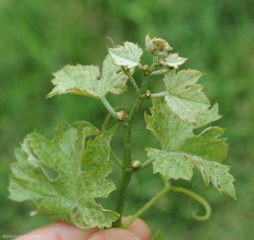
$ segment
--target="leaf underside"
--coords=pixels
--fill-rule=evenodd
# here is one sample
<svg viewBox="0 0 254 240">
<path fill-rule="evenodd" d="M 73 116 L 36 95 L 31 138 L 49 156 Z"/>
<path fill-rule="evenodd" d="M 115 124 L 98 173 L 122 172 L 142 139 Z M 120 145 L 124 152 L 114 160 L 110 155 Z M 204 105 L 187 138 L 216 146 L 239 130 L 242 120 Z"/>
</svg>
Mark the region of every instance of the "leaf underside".
<svg viewBox="0 0 254 240">
<path fill-rule="evenodd" d="M 108 54 L 103 63 L 102 74 L 100 72 L 98 66 L 88 65 L 90 66 L 84 66 L 80 65 L 74 66 L 66 66 L 62 69 L 54 74 L 55 78 L 51 81 L 55 86 L 51 92 L 47 96 L 47 98 L 55 96 L 55 95 L 68 94 L 68 93 L 73 94 L 88 96 L 96 98 L 100 98 L 105 96 L 109 91 L 113 94 L 120 94 L 127 90 L 126 84 L 128 77 L 121 71 L 120 67 L 114 64 L 112 58 Z"/>
<path fill-rule="evenodd" d="M 176 69 L 181 65 L 187 60 L 187 58 L 183 58 L 178 56 L 178 54 L 171 54 L 165 58 L 165 65 L 167 65 L 168 66 Z"/>
<path fill-rule="evenodd" d="M 67 222 L 74 224 L 84 229 L 97 226 L 100 228 L 111 227 L 112 223 L 117 220 L 119 216 L 116 212 L 105 209 L 94 200 L 97 198 L 104 198 L 116 188 L 112 182 L 105 179 L 112 171 L 112 164 L 109 160 L 111 133 L 98 134 L 98 130 L 90 124 L 86 122 L 81 122 L 74 125 L 65 131 L 60 127 L 56 128 L 54 140 L 50 141 L 45 138 L 37 132 L 33 132 L 26 137 L 20 149 L 17 149 L 15 154 L 18 161 L 11 166 L 12 173 L 9 190 L 11 199 L 16 201 L 33 200 L 37 206 L 37 213 L 46 215 Z M 94 140 L 88 140 L 85 148 L 86 139 L 90 136 L 97 134 Z"/>
<path fill-rule="evenodd" d="M 140 59 L 143 53 L 142 49 L 136 44 L 129 42 L 124 42 L 124 45 L 116 48 L 110 48 L 108 49 L 109 53 L 113 59 L 116 65 L 125 67 L 130 68 L 136 67 L 140 63 Z"/>
<path fill-rule="evenodd" d="M 193 131 L 196 129 L 220 118 L 218 114 L 218 106 L 214 105 L 207 113 L 197 119 L 198 125 L 188 124 L 182 121 L 174 114 L 168 110 L 167 103 L 158 99 L 154 99 L 151 111 L 152 115 L 145 114 L 145 118 L 147 125 L 147 127 L 158 140 L 161 146 L 161 150 L 158 149 L 146 148 L 148 157 L 156 159 L 153 163 L 153 169 L 154 173 L 160 172 L 164 179 L 168 180 L 172 178 L 177 179 L 181 178 L 189 181 L 192 177 L 194 167 L 200 171 L 206 185 L 208 185 L 210 181 L 220 194 L 223 192 L 234 198 L 235 198 L 235 190 L 233 184 L 234 178 L 228 172 L 230 167 L 220 163 L 225 157 L 227 153 L 227 148 L 226 139 L 218 138 L 223 134 L 224 129 L 217 127 L 208 127 L 196 136 Z"/>
</svg>

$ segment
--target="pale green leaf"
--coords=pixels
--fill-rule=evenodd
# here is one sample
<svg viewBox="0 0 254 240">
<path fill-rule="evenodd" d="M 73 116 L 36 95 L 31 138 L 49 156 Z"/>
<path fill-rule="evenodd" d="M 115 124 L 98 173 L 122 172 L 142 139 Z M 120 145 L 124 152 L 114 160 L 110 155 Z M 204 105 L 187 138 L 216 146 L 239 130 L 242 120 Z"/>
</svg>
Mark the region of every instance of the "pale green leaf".
<svg viewBox="0 0 254 240">
<path fill-rule="evenodd" d="M 128 68 L 132 68 L 137 66 L 140 62 L 140 59 L 143 53 L 142 49 L 136 44 L 129 42 L 124 42 L 123 46 L 120 46 L 116 48 L 110 48 L 108 49 L 109 53 L 114 60 L 114 63 L 119 66 L 123 66 Z"/>
<path fill-rule="evenodd" d="M 165 65 L 169 67 L 175 68 L 176 69 L 181 65 L 187 60 L 187 58 L 183 58 L 178 56 L 178 54 L 171 54 L 166 57 L 163 65 Z"/>
<path fill-rule="evenodd" d="M 191 180 L 191 179 L 193 175 L 193 164 L 184 154 L 176 152 L 170 152 L 162 150 L 147 148 L 147 154 L 149 158 L 153 158 L 157 160 L 153 162 L 153 169 L 154 173 L 158 172 L 162 175 L 164 179 L 171 179 L 171 178 L 176 180 L 180 178 L 187 180 Z"/>
<path fill-rule="evenodd" d="M 224 133 L 224 129 L 217 127 L 211 127 L 204 130 L 199 134 L 197 135 L 193 133 L 194 129 L 198 129 L 198 126 L 186 123 L 180 120 L 176 115 L 169 111 L 167 104 L 159 99 L 153 99 L 153 106 L 150 110 L 152 115 L 145 114 L 145 118 L 147 125 L 147 129 L 149 129 L 158 140 L 161 146 L 164 150 L 176 152 L 177 151 L 185 151 L 191 154 L 195 154 L 208 160 L 217 161 L 222 161 L 226 157 L 228 145 L 226 143 L 226 139 L 219 137 Z M 211 112 L 217 112 L 218 116 L 218 106 L 216 105 L 207 112 L 210 113 L 199 117 L 198 121 L 201 127 L 215 120 L 216 113 L 211 114 Z"/>
<path fill-rule="evenodd" d="M 162 175 L 164 179 L 168 180 L 172 178 L 176 180 L 180 178 L 187 180 L 191 180 L 193 173 L 193 168 L 196 167 L 201 173 L 205 183 L 207 187 L 210 181 L 211 181 L 216 190 L 220 193 L 224 192 L 230 196 L 235 199 L 236 198 L 235 191 L 233 184 L 234 178 L 228 172 L 230 168 L 229 166 L 223 165 L 217 162 L 208 161 L 200 157 L 182 152 L 170 152 L 162 150 L 147 148 L 147 153 L 148 157 L 156 159 L 153 163 L 153 167 L 154 173 L 158 172 Z"/>
<path fill-rule="evenodd" d="M 226 139 L 219 139 L 220 136 L 224 133 L 224 129 L 217 127 L 210 127 L 202 131 L 200 135 L 195 135 L 187 139 L 186 140 L 184 144 L 182 146 L 182 150 L 191 154 L 200 156 L 205 159 L 216 161 L 222 161 L 225 157 L 227 154 L 227 149 L 228 145 L 226 143 Z"/>
<path fill-rule="evenodd" d="M 128 77 L 121 71 L 120 67 L 113 64 L 112 59 L 108 54 L 103 63 L 103 68 L 101 76 L 98 66 L 83 66 L 79 65 L 75 66 L 66 66 L 62 69 L 54 74 L 55 78 L 51 81 L 55 86 L 51 92 L 46 97 L 52 97 L 56 95 L 67 94 L 69 93 L 93 97 L 96 98 L 100 98 L 104 96 L 109 92 L 116 94 L 121 94 L 127 89 L 126 84 Z"/>
<path fill-rule="evenodd" d="M 226 139 L 220 139 L 220 137 L 224 132 L 223 128 L 215 127 L 210 127 L 204 130 L 198 135 L 194 134 L 194 129 L 197 129 L 197 126 L 186 123 L 182 121 L 174 114 L 168 110 L 167 104 L 159 99 L 153 99 L 153 106 L 150 110 L 152 115 L 145 114 L 145 118 L 147 125 L 147 129 L 151 130 L 154 136 L 159 140 L 162 150 L 154 149 L 147 149 L 149 158 L 157 159 L 153 163 L 154 173 L 158 172 L 166 179 L 176 179 L 180 178 L 190 180 L 192 177 L 194 166 L 200 170 L 206 184 L 207 186 L 210 180 L 219 192 L 224 192 L 233 197 L 235 197 L 234 188 L 232 183 L 234 179 L 228 172 L 229 167 L 218 163 L 217 161 L 222 161 L 225 157 L 227 153 L 227 148 Z M 197 119 L 201 126 L 204 126 L 204 124 L 208 124 L 218 118 L 218 109 L 216 105 L 207 112 L 210 112 Z"/>
<path fill-rule="evenodd" d="M 170 110 L 176 114 L 180 119 L 188 123 L 196 123 L 199 116 L 204 114 L 206 112 L 210 105 L 209 101 L 205 95 L 202 91 L 202 86 L 196 83 L 203 74 L 201 72 L 194 70 L 182 70 L 177 75 L 175 69 L 166 73 L 164 79 L 166 87 L 166 93 L 165 99 Z"/>
<path fill-rule="evenodd" d="M 153 235 L 152 240 L 164 240 L 164 238 L 161 232 L 159 231 L 158 231 Z"/>
<path fill-rule="evenodd" d="M 109 145 L 112 133 L 106 133 L 98 135 L 94 140 L 89 140 L 85 146 L 86 138 L 98 132 L 96 128 L 85 122 L 74 125 L 65 131 L 60 127 L 56 128 L 54 140 L 50 141 L 35 131 L 27 136 L 20 149 L 16 150 L 16 157 L 18 161 L 11 166 L 12 174 L 10 181 L 10 198 L 16 201 L 33 200 L 37 206 L 37 213 L 46 215 L 64 221 L 72 223 L 82 228 L 91 228 L 97 226 L 100 228 L 109 227 L 118 219 L 118 215 L 115 211 L 106 210 L 94 200 L 97 198 L 104 198 L 116 188 L 112 182 L 105 179 L 112 171 L 112 164 L 109 160 L 110 149 Z"/>
<path fill-rule="evenodd" d="M 214 104 L 209 110 L 205 112 L 205 114 L 199 117 L 196 124 L 196 128 L 198 128 L 206 125 L 221 118 L 222 116 L 218 114 L 218 104 Z"/>
</svg>

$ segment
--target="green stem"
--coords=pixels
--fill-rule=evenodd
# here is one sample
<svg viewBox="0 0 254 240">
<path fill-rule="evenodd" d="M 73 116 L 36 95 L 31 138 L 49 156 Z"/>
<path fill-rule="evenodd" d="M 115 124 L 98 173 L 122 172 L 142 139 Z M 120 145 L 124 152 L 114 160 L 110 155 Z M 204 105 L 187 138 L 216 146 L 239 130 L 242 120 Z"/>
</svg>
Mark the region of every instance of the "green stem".
<svg viewBox="0 0 254 240">
<path fill-rule="evenodd" d="M 145 92 L 147 85 L 149 77 L 147 77 L 147 76 L 143 78 L 140 91 L 142 91 L 141 92 L 128 117 L 126 123 L 122 126 L 124 126 L 124 152 L 123 167 L 123 171 L 121 183 L 118 194 L 115 210 L 120 215 L 119 219 L 115 222 L 113 223 L 113 227 L 121 227 L 121 219 L 123 212 L 124 205 L 127 193 L 127 191 L 132 174 L 132 172 L 127 170 L 131 167 L 132 158 L 131 153 L 131 136 L 132 124 L 134 120 L 141 105 L 146 98 L 145 98 L 143 93 Z"/>
<path fill-rule="evenodd" d="M 170 190 L 170 186 L 165 186 L 163 189 L 152 198 L 137 212 L 133 215 L 125 222 L 120 226 L 123 228 L 127 228 L 133 221 L 139 217 L 151 207 L 152 207 L 157 200 Z"/>
<path fill-rule="evenodd" d="M 118 214 L 120 215 L 119 219 L 115 222 L 113 223 L 113 227 L 120 227 L 121 225 L 121 220 L 123 212 L 124 204 L 126 198 L 128 187 L 132 174 L 132 172 L 129 172 L 125 170 L 131 166 L 131 153 L 130 142 L 131 132 L 131 128 L 130 124 L 126 124 L 128 125 L 124 125 L 124 152 L 123 171 L 122 178 L 120 187 L 118 195 L 115 209 Z"/>
<path fill-rule="evenodd" d="M 199 195 L 187 189 L 180 187 L 176 187 L 168 185 L 167 184 L 164 188 L 151 199 L 137 212 L 129 218 L 126 222 L 121 225 L 122 228 L 126 228 L 134 221 L 139 217 L 151 207 L 153 206 L 156 201 L 170 190 L 183 193 L 186 195 L 187 195 L 192 198 L 198 202 L 204 207 L 206 212 L 205 215 L 201 216 L 195 214 L 197 213 L 192 213 L 192 215 L 196 220 L 203 221 L 207 220 L 210 217 L 211 213 L 211 208 L 208 202 L 203 198 Z"/>
</svg>

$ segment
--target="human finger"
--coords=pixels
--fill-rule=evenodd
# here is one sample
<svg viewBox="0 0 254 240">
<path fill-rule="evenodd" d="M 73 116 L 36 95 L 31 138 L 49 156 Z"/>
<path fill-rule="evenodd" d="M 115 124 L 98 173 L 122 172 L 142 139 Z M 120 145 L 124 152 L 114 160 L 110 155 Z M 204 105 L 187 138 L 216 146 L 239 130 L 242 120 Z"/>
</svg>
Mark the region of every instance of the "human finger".
<svg viewBox="0 0 254 240">
<path fill-rule="evenodd" d="M 67 240 L 71 239 L 80 240 L 85 240 L 94 233 L 100 230 L 97 228 L 86 230 L 81 229 L 71 224 L 66 223 L 58 221 L 36 230 L 30 232 L 16 239 L 17 240 L 38 240 L 42 239 L 53 240 Z"/>
<path fill-rule="evenodd" d="M 126 229 L 114 228 L 110 228 L 112 229 L 108 229 L 96 232 L 91 235 L 87 240 L 144 240 L 139 237 L 139 236 L 132 232 Z"/>
<path fill-rule="evenodd" d="M 147 224 L 142 220 L 140 219 L 136 219 L 127 229 L 132 232 L 136 234 L 138 236 L 143 240 L 150 240 L 151 238 L 151 231 Z M 122 220 L 125 221 L 125 219 Z"/>
</svg>

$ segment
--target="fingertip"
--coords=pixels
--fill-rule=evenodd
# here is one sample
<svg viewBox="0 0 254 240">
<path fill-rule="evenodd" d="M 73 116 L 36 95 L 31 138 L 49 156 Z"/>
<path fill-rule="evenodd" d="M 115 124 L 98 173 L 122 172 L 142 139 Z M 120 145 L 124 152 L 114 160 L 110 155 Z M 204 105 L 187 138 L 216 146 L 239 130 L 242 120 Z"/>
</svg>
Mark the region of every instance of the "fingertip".
<svg viewBox="0 0 254 240">
<path fill-rule="evenodd" d="M 147 224 L 144 221 L 140 219 L 136 219 L 127 229 L 132 232 L 136 234 L 138 236 L 143 240 L 150 240 L 151 238 L 151 231 Z M 122 220 L 125 221 L 129 218 L 126 218 Z"/>
</svg>

